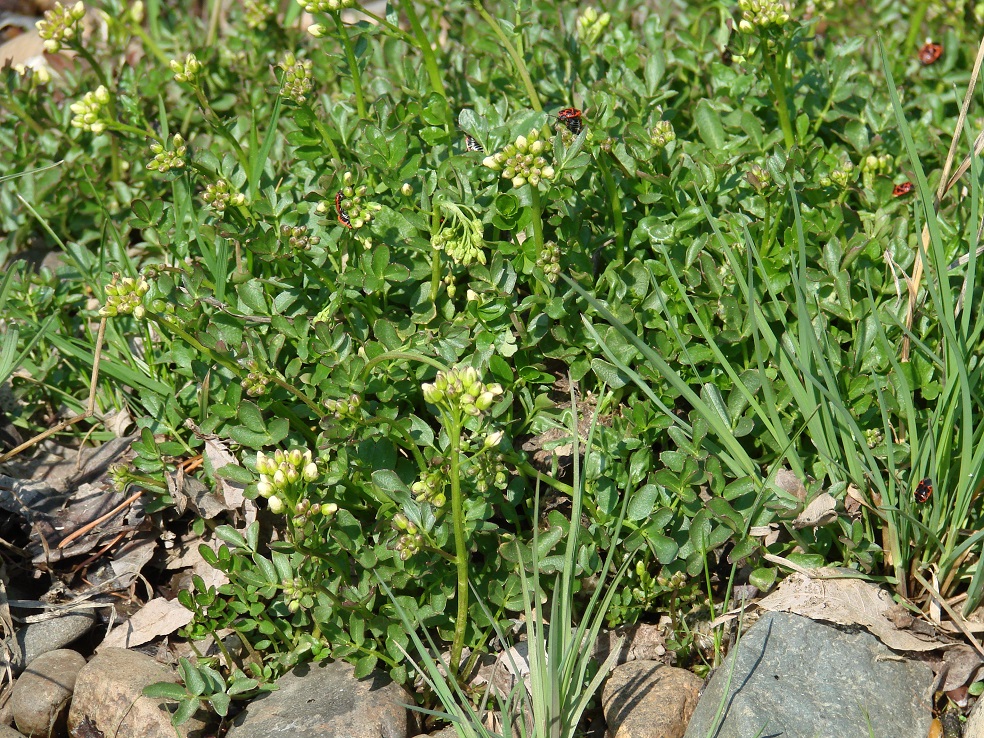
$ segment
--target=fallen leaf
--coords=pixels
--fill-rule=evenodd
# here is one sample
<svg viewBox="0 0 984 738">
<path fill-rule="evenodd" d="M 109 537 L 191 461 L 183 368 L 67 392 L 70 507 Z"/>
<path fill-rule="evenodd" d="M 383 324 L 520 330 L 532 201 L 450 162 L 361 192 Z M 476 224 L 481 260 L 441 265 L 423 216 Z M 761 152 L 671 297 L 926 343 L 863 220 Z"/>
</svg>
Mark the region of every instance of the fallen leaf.
<svg viewBox="0 0 984 738">
<path fill-rule="evenodd" d="M 161 636 L 170 635 L 191 621 L 193 613 L 185 608 L 176 600 L 167 600 L 163 598 L 154 598 L 128 620 L 115 628 L 105 637 L 99 648 L 115 647 L 120 648 L 129 648 L 143 644 Z"/>
<path fill-rule="evenodd" d="M 774 481 L 775 485 L 780 489 L 793 496 L 800 501 L 805 501 L 807 491 L 803 483 L 795 473 L 788 469 L 783 468 L 777 471 Z"/>
<path fill-rule="evenodd" d="M 207 435 L 204 437 L 205 447 L 205 457 L 211 466 L 213 473 L 228 465 L 240 466 L 238 460 L 230 453 L 226 444 L 215 436 Z M 214 475 L 221 492 L 229 509 L 237 509 L 241 507 L 245 499 L 243 493 L 245 485 Z"/>
<path fill-rule="evenodd" d="M 817 528 L 826 525 L 836 519 L 837 500 L 827 492 L 823 492 L 811 501 L 807 506 L 793 521 L 793 527 L 797 529 L 808 528 Z"/>
<path fill-rule="evenodd" d="M 115 552 L 111 564 L 113 571 L 118 578 L 120 589 L 128 587 L 140 573 L 145 565 L 153 558 L 159 537 L 156 532 L 138 533 Z"/>
<path fill-rule="evenodd" d="M 812 577 L 799 573 L 792 574 L 779 584 L 776 590 L 758 603 L 759 607 L 771 611 L 787 612 L 818 620 L 844 625 L 855 625 L 865 628 L 890 648 L 895 650 L 920 652 L 949 647 L 951 641 L 925 636 L 920 636 L 907 630 L 901 630 L 890 620 L 890 611 L 895 603 L 887 592 L 874 585 L 857 578 L 856 572 L 827 568 L 811 570 Z"/>
<path fill-rule="evenodd" d="M 976 650 L 966 644 L 958 644 L 944 653 L 944 661 L 948 668 L 942 690 L 949 692 L 969 684 L 984 662 Z"/>
</svg>

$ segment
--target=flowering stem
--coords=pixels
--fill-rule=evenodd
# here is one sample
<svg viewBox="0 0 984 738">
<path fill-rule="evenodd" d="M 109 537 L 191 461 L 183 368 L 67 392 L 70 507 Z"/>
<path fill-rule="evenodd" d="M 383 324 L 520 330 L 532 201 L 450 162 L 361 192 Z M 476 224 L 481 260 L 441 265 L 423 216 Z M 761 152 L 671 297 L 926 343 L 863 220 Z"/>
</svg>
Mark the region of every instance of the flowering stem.
<svg viewBox="0 0 984 738">
<path fill-rule="evenodd" d="M 73 47 L 86 61 L 95 72 L 101 85 L 110 92 L 107 108 L 111 120 L 116 122 L 117 118 L 115 100 L 109 81 L 104 71 L 90 52 L 81 43 Z M 111 163 L 112 176 L 113 180 L 119 180 L 121 175 L 119 143 L 115 137 L 110 137 Z"/>
<path fill-rule="evenodd" d="M 421 52 L 430 81 L 432 89 L 446 99 L 447 95 L 431 43 L 422 26 L 413 4 L 412 0 L 404 0 L 401 4 L 403 9 L 406 14 L 416 38 L 416 45 Z"/>
<path fill-rule="evenodd" d="M 328 131 L 320 120 L 318 116 L 313 115 L 313 111 L 310 106 L 306 106 L 312 114 L 313 121 L 321 136 L 323 141 L 329 149 L 332 159 L 338 162 L 342 162 L 339 152 L 335 144 Z"/>
<path fill-rule="evenodd" d="M 14 114 L 14 118 L 27 124 L 36 135 L 40 137 L 46 135 L 47 132 L 31 115 L 10 96 L 4 101 L 4 105 Z"/>
<path fill-rule="evenodd" d="M 314 412 L 316 416 L 320 419 L 325 418 L 325 413 L 321 411 L 317 404 L 301 392 L 297 388 L 292 386 L 275 375 L 271 375 L 270 379 L 275 384 L 292 394 L 310 409 Z"/>
<path fill-rule="evenodd" d="M 538 253 L 542 252 L 544 248 L 544 244 L 542 222 L 542 211 L 538 186 L 531 185 L 531 205 L 533 212 L 532 222 L 533 228 L 534 242 Z"/>
<path fill-rule="evenodd" d="M 531 107 L 538 112 L 542 112 L 542 106 L 526 66 L 524 60 L 498 23 L 484 8 L 480 0 L 475 0 L 475 8 L 498 37 L 512 60 L 516 69 L 522 80 L 528 94 Z"/>
<path fill-rule="evenodd" d="M 358 61 L 346 27 L 342 22 L 338 12 L 332 15 L 338 33 L 338 37 L 344 49 L 353 83 L 356 100 L 357 112 L 361 120 L 367 119 L 367 113 Z"/>
<path fill-rule="evenodd" d="M 237 139 L 211 108 L 200 87 L 196 83 L 193 88 L 200 107 L 206 119 L 216 131 L 232 145 L 235 150 L 239 162 L 245 171 L 250 171 L 249 160 Z"/>
<path fill-rule="evenodd" d="M 460 481 L 460 447 L 462 427 L 460 407 L 454 406 L 451 412 L 447 429 L 449 434 L 450 474 L 453 528 L 455 543 L 455 561 L 457 576 L 456 592 L 457 596 L 457 610 L 454 633 L 450 655 L 449 668 L 452 675 L 457 675 L 467 627 L 469 590 L 467 548 L 465 537 L 463 504 Z"/>
<path fill-rule="evenodd" d="M 410 433 L 406 428 L 400 426 L 395 420 L 378 415 L 374 415 L 366 422 L 370 427 L 374 427 L 378 425 L 387 425 L 403 438 L 405 442 L 405 448 L 414 456 L 421 473 L 425 473 L 428 468 L 427 462 Z"/>
<path fill-rule="evenodd" d="M 431 302 L 436 304 L 440 289 L 442 270 L 442 265 L 441 252 L 431 247 L 432 260 L 431 281 Z M 433 237 L 441 228 L 440 217 L 440 208 L 436 207 L 431 217 L 431 236 Z"/>
<path fill-rule="evenodd" d="M 785 50 L 773 57 L 768 54 L 764 43 L 761 47 L 765 63 L 766 71 L 770 78 L 777 110 L 786 148 L 790 149 L 795 145 L 795 141 L 787 104 L 785 77 Z M 780 59 L 783 67 L 779 68 Z"/>
<path fill-rule="evenodd" d="M 441 252 L 431 248 L 432 260 L 431 285 L 431 302 L 436 303 L 440 288 L 441 281 L 442 267 Z"/>
<path fill-rule="evenodd" d="M 157 141 L 163 145 L 165 142 L 159 139 L 153 131 L 136 128 L 136 127 L 114 120 L 106 126 L 122 133 L 129 133 L 137 137 L 144 138 L 148 138 Z"/>
</svg>

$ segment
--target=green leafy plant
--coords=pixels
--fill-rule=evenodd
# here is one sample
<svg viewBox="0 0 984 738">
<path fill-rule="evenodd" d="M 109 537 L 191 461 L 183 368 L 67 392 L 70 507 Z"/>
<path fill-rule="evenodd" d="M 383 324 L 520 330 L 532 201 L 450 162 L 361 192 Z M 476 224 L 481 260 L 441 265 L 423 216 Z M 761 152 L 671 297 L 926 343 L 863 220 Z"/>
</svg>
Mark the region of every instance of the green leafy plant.
<svg viewBox="0 0 984 738">
<path fill-rule="evenodd" d="M 434 651 L 435 643 L 425 631 L 426 644 L 417 633 L 418 627 L 381 578 L 380 585 L 391 598 L 422 662 L 414 666 L 438 697 L 446 712 L 432 713 L 451 721 L 460 737 L 511 735 L 559 738 L 577 735 L 583 713 L 620 654 L 621 639 L 600 666 L 593 661 L 594 647 L 615 593 L 631 563 L 633 553 L 643 543 L 637 534 L 621 541 L 626 550 L 621 565 L 613 571 L 614 547 L 609 553 L 599 577 L 605 582 L 612 570 L 611 588 L 595 588 L 586 606 L 575 616 L 575 573 L 583 554 L 579 522 L 583 508 L 584 478 L 580 469 L 580 450 L 576 403 L 572 401 L 569 430 L 573 446 L 574 470 L 574 492 L 564 551 L 559 557 L 541 557 L 541 540 L 536 534 L 525 552 L 518 541 L 512 541 L 521 562 L 520 583 L 525 617 L 529 685 L 520 676 L 510 694 L 499 695 L 503 729 L 497 735 L 488 729 L 483 715 L 472 706 L 449 665 Z M 546 592 L 541 586 L 541 573 L 547 569 L 558 571 L 550 599 L 549 613 L 545 611 Z M 627 496 L 610 533 L 618 541 L 629 500 Z M 598 453 L 592 449 L 597 410 L 585 443 L 586 460 Z M 496 634 L 505 650 L 510 645 L 499 628 Z M 516 675 L 527 671 L 513 664 Z M 507 649 L 505 658 L 517 658 Z M 539 512 L 539 494 L 535 508 Z"/>
<path fill-rule="evenodd" d="M 176 708 L 172 714 L 172 725 L 179 726 L 195 715 L 206 704 L 219 716 L 223 718 L 227 715 L 233 699 L 245 700 L 254 697 L 261 689 L 258 681 L 246 676 L 241 670 L 234 670 L 227 678 L 219 671 L 207 665 L 202 661 L 196 663 L 182 657 L 179 661 L 179 672 L 182 679 L 182 684 L 167 682 L 155 683 L 144 688 L 143 695 L 154 698 L 162 698 L 176 702 Z"/>
<path fill-rule="evenodd" d="M 410 633 L 376 581 L 382 576 L 407 615 L 458 657 L 526 610 L 531 545 L 543 561 L 571 525 L 565 509 L 576 492 L 560 463 L 568 383 L 598 418 L 582 484 L 577 579 L 587 582 L 622 570 L 614 529 L 623 499 L 625 534 L 644 543 L 604 612 L 610 626 L 669 615 L 679 656 L 700 670 L 721 658 L 721 639 L 704 639 L 701 622 L 722 611 L 739 576 L 765 590 L 779 577 L 775 561 L 846 564 L 909 595 L 932 566 L 941 592 L 979 602 L 980 501 L 979 319 L 970 309 L 981 289 L 976 259 L 950 269 L 953 259 L 976 252 L 981 174 L 971 160 L 967 196 L 931 202 L 929 186 L 947 159 L 937 144 L 957 128 L 950 90 L 970 85 L 972 9 L 896 4 L 858 15 L 851 5 L 706 2 L 655 10 L 626 3 L 584 9 L 531 0 L 508 9 L 402 0 L 383 16 L 350 14 L 351 2 L 210 4 L 203 15 L 104 0 L 104 32 L 85 34 L 77 7 L 55 9 L 45 22 L 45 38 L 86 61 L 59 74 L 5 68 L 0 142 L 0 182 L 0 255 L 7 261 L 33 247 L 56 252 L 45 267 L 10 266 L 0 285 L 0 371 L 16 427 L 33 435 L 68 414 L 93 412 L 54 440 L 71 445 L 113 437 L 103 419 L 132 417 L 138 435 L 131 464 L 114 470 L 116 484 L 137 486 L 159 519 L 218 537 L 225 545 L 202 554 L 231 581 L 180 595 L 195 614 L 189 637 L 231 628 L 252 657 L 248 666 L 227 652 L 210 668 L 268 683 L 301 660 L 330 656 L 353 660 L 360 675 L 382 666 L 404 682 Z M 173 518 L 168 479 L 212 441 L 225 445 L 238 463 L 199 472 L 206 484 L 240 484 L 260 522 L 247 527 L 239 510 L 212 521 Z M 478 418 L 424 389 L 454 368 L 501 390 Z M 908 53 L 878 62 L 862 52 L 874 27 L 892 48 L 912 50 L 921 33 L 944 39 L 946 54 L 928 66 Z M 831 520 L 804 528 L 795 519 L 822 494 L 838 505 Z M 923 504 L 911 494 L 925 478 L 935 491 Z M 548 599 L 559 584 L 544 574 L 535 582 Z M 792 491 L 776 479 L 781 470 L 803 483 Z M 911 277 L 918 313 L 903 304 Z M 529 502 L 543 492 L 545 515 Z M 904 100 L 891 95 L 905 76 Z"/>
</svg>

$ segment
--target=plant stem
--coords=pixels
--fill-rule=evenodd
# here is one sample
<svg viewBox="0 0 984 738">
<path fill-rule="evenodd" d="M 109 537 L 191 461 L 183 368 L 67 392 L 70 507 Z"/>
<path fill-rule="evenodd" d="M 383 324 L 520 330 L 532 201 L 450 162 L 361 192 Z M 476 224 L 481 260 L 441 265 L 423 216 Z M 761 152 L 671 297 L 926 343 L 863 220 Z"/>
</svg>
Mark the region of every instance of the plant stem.
<svg viewBox="0 0 984 738">
<path fill-rule="evenodd" d="M 542 222 L 542 212 L 540 198 L 540 194 L 537 186 L 531 184 L 531 206 L 533 210 L 532 222 L 533 228 L 534 241 L 538 253 L 543 251 L 544 245 Z"/>
<path fill-rule="evenodd" d="M 424 64 L 427 70 L 432 89 L 446 100 L 447 95 L 433 49 L 421 24 L 413 4 L 412 0 L 403 0 L 402 7 L 407 16 L 412 30 L 416 38 L 416 45 L 419 49 L 423 57 Z"/>
<path fill-rule="evenodd" d="M 333 16 L 338 37 L 344 49 L 353 83 L 356 100 L 357 112 L 361 120 L 367 120 L 367 115 L 360 71 L 357 58 L 346 27 L 341 21 L 340 17 L 336 12 Z"/>
<path fill-rule="evenodd" d="M 624 226 L 619 191 L 609 168 L 603 152 L 596 160 L 604 180 L 612 213 L 614 232 L 618 255 L 616 260 L 617 264 L 624 264 L 626 260 L 624 230 Z"/>
<path fill-rule="evenodd" d="M 323 141 L 327 146 L 329 148 L 332 159 L 340 163 L 342 162 L 339 152 L 327 129 L 315 114 L 313 114 L 313 110 L 308 105 L 308 109 L 311 110 L 315 126 L 318 130 L 321 136 Z"/>
<path fill-rule="evenodd" d="M 457 599 L 457 610 L 454 633 L 449 663 L 449 670 L 454 678 L 457 674 L 467 628 L 469 590 L 467 548 L 465 537 L 463 504 L 460 480 L 460 448 L 462 427 L 460 407 L 455 406 L 452 410 L 447 427 L 450 441 L 449 449 L 451 469 L 450 474 L 453 526 L 455 545 L 455 561 L 457 577 L 456 593 Z"/>
<path fill-rule="evenodd" d="M 112 121 L 117 121 L 116 101 L 114 94 L 115 89 L 111 86 L 105 73 L 94 57 L 82 44 L 73 47 L 86 61 L 95 72 L 101 85 L 110 92 L 107 108 Z M 119 142 L 115 136 L 110 136 L 112 179 L 118 181 L 121 177 L 122 168 L 120 162 Z"/>
<path fill-rule="evenodd" d="M 212 109 L 204 95 L 203 91 L 199 85 L 195 84 L 194 88 L 194 92 L 200 108 L 209 124 L 224 138 L 232 145 L 236 153 L 238 161 L 245 171 L 250 171 L 250 167 L 249 160 L 239 142 L 229 129 L 225 125 L 218 116 Z"/>
<path fill-rule="evenodd" d="M 499 24 L 484 8 L 480 0 L 476 0 L 475 8 L 497 36 L 510 56 L 523 83 L 529 97 L 531 107 L 538 112 L 542 112 L 542 106 L 524 61 Z"/>
<path fill-rule="evenodd" d="M 272 375 L 270 378 L 273 383 L 279 386 L 294 396 L 304 404 L 320 419 L 325 418 L 325 413 L 319 407 L 319 406 L 295 387 L 276 376 Z"/>
<path fill-rule="evenodd" d="M 766 70 L 772 84 L 777 110 L 786 148 L 790 149 L 796 144 L 787 104 L 786 87 L 785 79 L 786 55 L 784 47 L 775 57 L 770 57 L 764 43 L 762 49 Z"/>
</svg>

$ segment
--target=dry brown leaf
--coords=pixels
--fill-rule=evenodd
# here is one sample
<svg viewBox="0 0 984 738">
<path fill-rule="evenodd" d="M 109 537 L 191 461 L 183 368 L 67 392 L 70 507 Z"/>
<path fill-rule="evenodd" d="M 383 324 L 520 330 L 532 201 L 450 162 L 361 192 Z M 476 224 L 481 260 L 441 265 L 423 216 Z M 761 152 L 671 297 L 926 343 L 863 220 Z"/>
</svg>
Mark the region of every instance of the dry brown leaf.
<svg viewBox="0 0 984 738">
<path fill-rule="evenodd" d="M 183 540 L 175 550 L 173 556 L 168 559 L 166 566 L 167 570 L 177 570 L 189 568 L 192 574 L 198 574 L 204 582 L 206 587 L 213 586 L 217 587 L 229 582 L 228 578 L 223 572 L 208 564 L 199 552 L 200 545 L 205 545 L 217 552 L 222 542 L 216 538 L 206 541 L 199 537 L 192 535 L 189 539 Z"/>
<path fill-rule="evenodd" d="M 856 578 L 856 573 L 851 571 L 846 579 L 842 570 L 826 568 L 811 571 L 813 577 L 798 573 L 792 574 L 781 583 L 776 590 L 758 603 L 761 608 L 772 611 L 787 612 L 818 620 L 844 625 L 863 627 L 893 650 L 919 652 L 948 647 L 950 643 L 941 639 L 918 635 L 907 630 L 899 630 L 889 617 L 889 612 L 894 604 L 890 595 L 879 587 Z M 821 576 L 838 578 L 816 578 Z"/>
<path fill-rule="evenodd" d="M 822 527 L 836 519 L 837 500 L 827 492 L 823 492 L 811 501 L 803 511 L 792 521 L 795 529 Z"/>
<path fill-rule="evenodd" d="M 948 668 L 945 681 L 942 690 L 948 692 L 955 690 L 969 683 L 984 662 L 976 650 L 966 644 L 958 644 L 944 653 L 944 661 Z"/>
<path fill-rule="evenodd" d="M 108 633 L 99 649 L 108 647 L 129 648 L 149 642 L 155 638 L 173 633 L 190 622 L 193 616 L 192 612 L 183 607 L 177 600 L 167 600 L 163 598 L 154 598 L 128 620 Z"/>
<path fill-rule="evenodd" d="M 774 482 L 776 486 L 801 501 L 805 501 L 807 491 L 802 481 L 795 473 L 788 469 L 783 468 L 777 471 Z"/>
<path fill-rule="evenodd" d="M 215 472 L 228 465 L 239 465 L 238 459 L 230 453 L 226 444 L 219 439 L 212 436 L 206 435 L 204 441 L 206 458 Z M 243 493 L 245 485 L 216 476 L 217 482 L 228 509 L 237 509 L 241 507 L 245 499 Z"/>
<path fill-rule="evenodd" d="M 145 565 L 153 558 L 159 537 L 156 532 L 143 532 L 136 535 L 115 551 L 111 565 L 113 571 L 119 579 L 119 588 L 126 588 L 138 576 Z"/>
<path fill-rule="evenodd" d="M 768 525 L 752 527 L 749 532 L 749 536 L 762 538 L 762 546 L 769 546 L 778 540 L 780 533 L 780 525 L 773 523 Z"/>
</svg>

